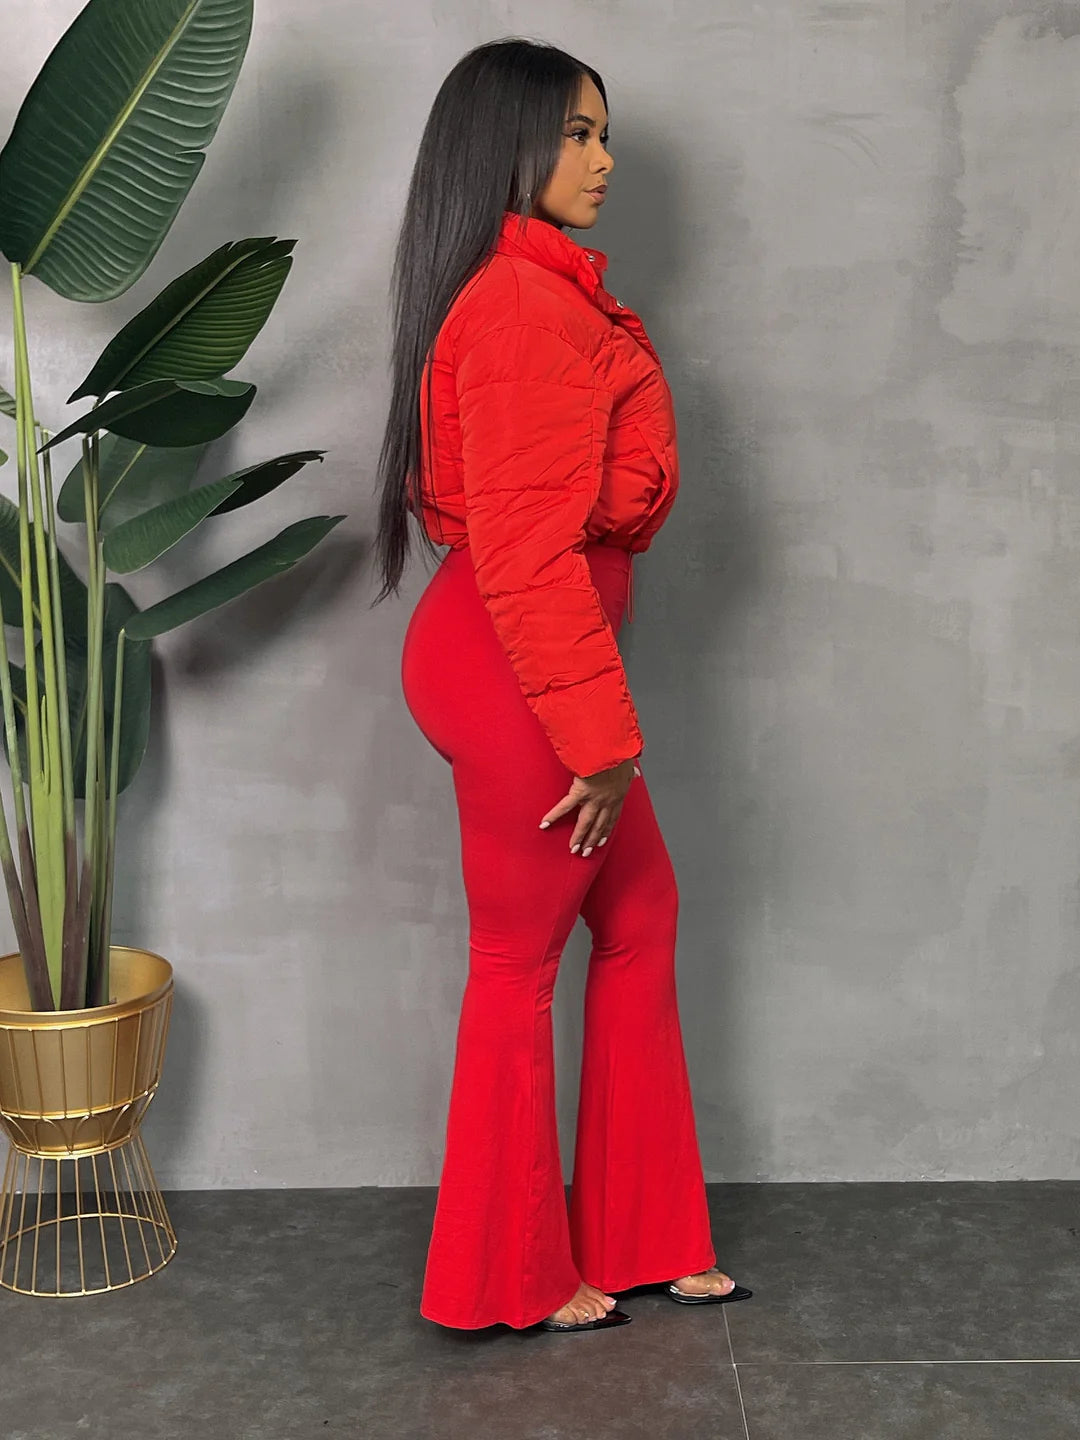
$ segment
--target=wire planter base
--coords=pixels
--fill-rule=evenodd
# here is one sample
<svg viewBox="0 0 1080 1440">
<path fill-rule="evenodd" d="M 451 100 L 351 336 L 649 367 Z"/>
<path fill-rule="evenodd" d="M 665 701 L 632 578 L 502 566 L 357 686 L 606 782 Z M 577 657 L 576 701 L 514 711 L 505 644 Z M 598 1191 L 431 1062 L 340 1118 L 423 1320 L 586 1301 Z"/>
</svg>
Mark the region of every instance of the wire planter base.
<svg viewBox="0 0 1080 1440">
<path fill-rule="evenodd" d="M 108 1151 L 70 1156 L 37 1156 L 10 1147 L 0 1194 L 0 1288 L 38 1297 L 71 1298 L 126 1288 L 160 1270 L 173 1257 L 178 1243 L 139 1131 Z"/>
</svg>

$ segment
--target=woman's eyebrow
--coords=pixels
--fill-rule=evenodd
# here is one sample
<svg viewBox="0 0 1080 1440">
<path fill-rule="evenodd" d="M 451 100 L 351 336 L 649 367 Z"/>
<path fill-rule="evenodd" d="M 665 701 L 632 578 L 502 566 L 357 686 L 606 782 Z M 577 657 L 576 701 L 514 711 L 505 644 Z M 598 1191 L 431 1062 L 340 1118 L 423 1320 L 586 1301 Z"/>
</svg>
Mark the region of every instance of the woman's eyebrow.
<svg viewBox="0 0 1080 1440">
<path fill-rule="evenodd" d="M 597 123 L 593 118 L 583 114 L 578 113 L 569 116 L 566 123 L 571 123 L 575 121 L 581 121 L 586 123 L 591 126 L 595 126 Z"/>
</svg>

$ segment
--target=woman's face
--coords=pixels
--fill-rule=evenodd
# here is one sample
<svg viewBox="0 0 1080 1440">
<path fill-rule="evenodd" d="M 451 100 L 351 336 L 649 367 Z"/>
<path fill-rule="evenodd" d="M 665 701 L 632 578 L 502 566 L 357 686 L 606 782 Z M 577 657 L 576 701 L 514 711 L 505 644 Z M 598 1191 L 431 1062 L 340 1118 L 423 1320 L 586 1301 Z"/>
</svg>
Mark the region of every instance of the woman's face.
<svg viewBox="0 0 1080 1440">
<path fill-rule="evenodd" d="M 599 91 L 590 77 L 583 76 L 576 103 L 571 107 L 563 129 L 562 149 L 551 179 L 539 197 L 533 201 L 531 214 L 559 227 L 588 229 L 595 225 L 603 195 L 594 192 L 603 187 L 614 163 L 606 150 L 608 120 L 607 111 Z"/>
</svg>

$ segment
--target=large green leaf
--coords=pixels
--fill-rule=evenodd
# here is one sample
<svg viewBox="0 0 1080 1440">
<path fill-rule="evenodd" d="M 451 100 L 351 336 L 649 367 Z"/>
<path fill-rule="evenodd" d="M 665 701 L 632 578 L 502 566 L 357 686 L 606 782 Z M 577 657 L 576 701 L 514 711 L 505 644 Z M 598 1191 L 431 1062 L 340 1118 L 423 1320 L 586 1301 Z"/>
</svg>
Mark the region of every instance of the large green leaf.
<svg viewBox="0 0 1080 1440">
<path fill-rule="evenodd" d="M 130 439 L 165 447 L 187 447 L 219 438 L 243 418 L 254 398 L 256 387 L 249 383 L 222 379 L 207 381 L 161 380 L 151 381 L 110 398 L 52 437 L 41 449 L 47 449 L 77 434 L 106 430 Z"/>
<path fill-rule="evenodd" d="M 134 638 L 149 639 L 173 629 L 223 605 L 272 577 L 289 569 L 318 544 L 345 516 L 315 516 L 294 523 L 264 545 L 183 590 L 148 608 L 126 624 L 127 633 Z"/>
<path fill-rule="evenodd" d="M 188 491 L 206 449 L 205 443 L 188 447 L 156 447 L 107 433 L 99 445 L 98 502 L 98 529 L 103 536 L 127 520 L 168 499 Z M 73 523 L 85 524 L 83 464 L 81 456 L 65 479 L 56 500 L 57 512 L 61 519 Z"/>
<path fill-rule="evenodd" d="M 279 486 L 313 459 L 321 460 L 326 451 L 293 452 L 243 469 L 226 478 L 242 482 L 239 489 L 220 504 L 211 514 L 218 515 L 240 508 L 261 498 Z"/>
<path fill-rule="evenodd" d="M 169 500 L 149 511 L 133 518 L 113 530 L 104 540 L 102 553 L 107 568 L 120 573 L 130 573 L 145 567 L 193 530 L 227 498 L 236 490 L 241 482 L 234 479 L 224 479 L 200 487 L 189 493 Z"/>
<path fill-rule="evenodd" d="M 289 253 L 296 242 L 260 238 L 225 244 L 171 283 L 117 333 L 68 402 L 90 395 L 99 396 L 156 379 L 207 379 L 222 375 L 238 364 L 265 323 L 293 263 Z"/>
<path fill-rule="evenodd" d="M 198 446 L 182 449 L 161 449 L 107 435 L 101 444 L 99 458 L 99 529 L 107 538 L 104 552 L 106 564 L 122 574 L 141 567 L 178 541 L 194 525 L 186 523 L 184 506 L 165 511 L 166 503 L 189 497 L 191 481 L 206 447 Z M 315 450 L 288 454 L 239 470 L 218 483 L 217 502 L 208 486 L 192 494 L 199 495 L 194 524 L 209 514 L 220 515 L 262 498 L 314 459 L 321 459 L 325 452 Z M 58 501 L 58 512 L 64 520 L 85 522 L 81 457 L 64 482 Z M 108 542 L 108 537 L 123 529 L 122 550 Z M 180 526 L 176 533 L 158 528 L 163 524 Z M 168 542 L 159 546 L 159 535 Z M 207 509 L 201 508 L 204 500 L 210 503 Z"/>
<path fill-rule="evenodd" d="M 25 99 L 0 159 L 0 248 L 7 257 L 70 299 L 102 301 L 122 293 L 143 273 L 169 229 L 200 168 L 236 82 L 250 36 L 254 0 L 89 0 L 50 54 Z"/>
</svg>

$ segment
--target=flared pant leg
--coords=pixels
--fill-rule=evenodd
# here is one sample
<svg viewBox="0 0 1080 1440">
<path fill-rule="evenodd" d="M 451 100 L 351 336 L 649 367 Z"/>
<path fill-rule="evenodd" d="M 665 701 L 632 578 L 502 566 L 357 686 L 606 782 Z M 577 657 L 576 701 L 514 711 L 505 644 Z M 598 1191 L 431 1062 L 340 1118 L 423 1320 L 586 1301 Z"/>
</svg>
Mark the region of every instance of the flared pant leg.
<svg viewBox="0 0 1080 1440">
<path fill-rule="evenodd" d="M 470 914 L 469 971 L 461 1006 L 443 1166 L 423 1288 L 421 1314 L 445 1325 L 474 1328 L 501 1322 L 516 1327 L 529 1326 L 566 1303 L 581 1281 L 572 1253 L 558 1139 L 551 1006 L 559 961 L 589 880 L 588 861 L 569 854 L 566 826 L 539 831 L 539 817 L 557 801 L 561 779 L 543 789 L 526 784 L 513 800 L 505 787 L 493 783 L 490 761 L 476 772 L 467 761 L 454 760 L 454 776 L 461 818 L 462 861 Z"/>
<path fill-rule="evenodd" d="M 716 1263 L 677 999 L 675 965 L 678 907 L 677 881 L 644 779 L 632 783 L 613 834 L 605 848 L 610 851 L 586 893 L 582 913 L 593 939 L 586 981 L 580 1089 L 570 1219 L 572 1249 L 583 1278 L 608 1293 L 699 1272 Z"/>
<path fill-rule="evenodd" d="M 458 1328 L 532 1325 L 568 1301 L 582 1280 L 614 1290 L 707 1268 L 714 1260 L 674 988 L 675 880 L 642 776 L 634 778 L 611 840 L 586 858 L 568 852 L 576 813 L 541 831 L 539 818 L 566 794 L 571 779 L 526 702 L 477 592 L 467 551 L 448 553 L 417 606 L 405 640 L 401 678 L 408 708 L 431 744 L 451 763 L 460 823 L 462 871 L 469 913 L 469 963 L 459 1022 L 441 1177 L 419 1309 L 427 1319 Z M 560 956 L 578 915 L 583 913 L 595 940 L 587 981 L 586 1028 L 572 1203 L 568 1214 L 558 1144 L 551 1007 Z M 613 583 L 606 559 L 597 561 L 596 584 L 617 630 L 623 596 L 604 592 Z"/>
</svg>

